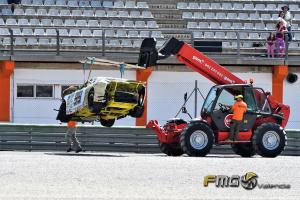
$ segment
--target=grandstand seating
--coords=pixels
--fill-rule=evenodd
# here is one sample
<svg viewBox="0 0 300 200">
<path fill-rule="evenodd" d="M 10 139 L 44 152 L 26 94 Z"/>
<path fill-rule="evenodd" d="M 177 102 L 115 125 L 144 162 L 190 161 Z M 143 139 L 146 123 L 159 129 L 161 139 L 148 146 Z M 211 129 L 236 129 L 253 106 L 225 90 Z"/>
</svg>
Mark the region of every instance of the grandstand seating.
<svg viewBox="0 0 300 200">
<path fill-rule="evenodd" d="M 299 26 L 298 25 L 300 19 L 299 6 L 299 2 L 293 1 L 287 1 L 285 4 L 281 1 L 271 0 L 267 0 L 263 2 L 259 1 L 231 1 L 233 2 L 224 1 L 198 2 L 177 2 L 177 9 L 182 10 L 182 19 L 185 21 L 187 29 L 192 30 L 194 39 L 201 39 L 218 40 L 222 39 L 223 43 L 223 48 L 232 48 L 236 47 L 237 33 L 241 41 L 241 47 L 248 48 L 252 47 L 255 42 L 264 43 L 269 33 L 266 32 L 275 32 L 275 25 L 278 19 L 278 13 L 282 6 L 288 4 L 293 16 L 293 31 L 298 31 Z M 298 37 L 299 33 L 294 33 L 293 41 L 289 46 L 289 48 L 298 48 L 300 42 L 297 37 Z M 260 48 L 265 48 L 263 44 Z M 212 28 L 215 31 L 211 31 Z"/>
<path fill-rule="evenodd" d="M 138 44 L 135 40 L 141 42 L 141 39 L 150 36 L 160 39 L 164 37 L 152 15 L 147 2 L 125 1 L 73 0 L 22 0 L 22 6 L 17 7 L 13 13 L 8 8 L 7 1 L 0 0 L 0 10 L 2 17 L 0 20 L 0 34 L 3 38 L 0 43 L 5 46 L 10 44 L 9 39 L 10 35 L 9 28 L 13 29 L 14 43 L 17 46 L 40 46 L 44 48 L 48 45 L 55 47 L 54 39 L 56 39 L 57 33 L 56 29 L 58 30 L 62 47 L 93 47 L 102 45 L 102 37 L 105 36 L 105 43 L 110 47 L 132 47 L 136 48 Z"/>
<path fill-rule="evenodd" d="M 137 48 L 145 37 L 156 37 L 158 41 L 158 45 L 162 45 L 165 39 L 165 30 L 160 29 L 161 22 L 158 21 L 151 8 L 151 1 L 115 0 L 114 1 L 106 0 L 22 0 L 22 6 L 17 7 L 13 14 L 9 8 L 6 0 L 0 0 L 0 34 L 2 38 L 0 42 L 3 46 L 9 46 L 10 42 L 10 34 L 9 29 L 12 29 L 15 37 L 14 44 L 19 47 L 34 46 L 44 48 L 48 47 L 55 48 L 57 29 L 60 37 L 59 41 L 63 47 L 90 47 L 92 48 L 102 46 L 102 38 L 105 37 L 105 45 L 112 48 L 118 47 L 131 48 Z M 278 12 L 285 2 L 277 0 L 253 1 L 221 1 L 217 0 L 207 1 L 174 1 L 174 15 L 179 14 L 181 21 L 186 29 L 184 31 L 190 31 L 193 37 L 202 40 L 223 40 L 223 48 L 237 48 L 237 38 L 241 39 L 241 48 L 249 48 L 256 42 L 264 43 L 269 32 L 274 30 L 275 23 L 278 19 Z M 287 0 L 289 6 L 294 18 L 293 29 L 295 31 L 299 30 L 300 13 L 299 9 L 300 3 L 294 0 Z M 290 44 L 290 48 L 299 48 L 300 36 L 297 32 L 294 35 L 293 44 Z M 173 33 L 181 31 L 174 28 Z"/>
</svg>

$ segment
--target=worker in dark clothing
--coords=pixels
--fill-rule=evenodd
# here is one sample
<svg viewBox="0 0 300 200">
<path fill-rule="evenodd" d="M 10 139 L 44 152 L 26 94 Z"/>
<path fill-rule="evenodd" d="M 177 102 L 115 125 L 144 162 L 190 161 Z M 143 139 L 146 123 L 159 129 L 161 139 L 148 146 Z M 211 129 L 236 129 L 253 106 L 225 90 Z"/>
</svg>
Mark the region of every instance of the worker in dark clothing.
<svg viewBox="0 0 300 200">
<path fill-rule="evenodd" d="M 69 121 L 67 124 L 68 127 L 65 138 L 66 136 L 67 150 L 65 151 L 69 152 L 73 150 L 77 153 L 82 151 L 82 148 L 79 141 L 76 136 L 77 125 L 76 121 Z M 75 86 L 71 86 L 69 87 L 63 91 L 62 98 L 64 99 L 65 96 L 70 94 L 74 92 L 79 88 Z"/>
<path fill-rule="evenodd" d="M 78 124 L 74 121 L 69 121 L 67 125 L 68 125 L 68 127 L 66 135 L 67 151 L 68 152 L 72 151 L 73 150 L 77 153 L 82 151 L 82 148 L 76 136 L 76 131 L 77 129 L 76 124 Z"/>
<path fill-rule="evenodd" d="M 235 96 L 235 98 L 236 102 L 234 104 L 231 108 L 231 109 L 233 112 L 233 116 L 230 123 L 230 133 L 228 141 L 231 141 L 238 140 L 239 129 L 243 122 L 244 114 L 247 110 L 247 104 L 243 101 L 243 97 L 242 95 L 239 95 Z"/>
</svg>

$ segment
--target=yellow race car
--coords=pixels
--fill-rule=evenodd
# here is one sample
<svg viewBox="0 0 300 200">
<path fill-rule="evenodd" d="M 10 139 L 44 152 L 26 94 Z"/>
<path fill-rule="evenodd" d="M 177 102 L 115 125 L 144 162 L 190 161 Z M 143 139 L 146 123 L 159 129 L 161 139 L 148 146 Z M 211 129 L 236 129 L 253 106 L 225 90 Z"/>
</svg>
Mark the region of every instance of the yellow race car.
<svg viewBox="0 0 300 200">
<path fill-rule="evenodd" d="M 97 77 L 89 80 L 86 83 L 79 87 L 72 86 L 63 91 L 63 99 L 56 119 L 62 122 L 74 121 L 83 122 L 88 122 L 99 121 L 104 126 L 109 127 L 113 126 L 115 120 L 123 118 L 128 115 L 137 118 L 142 116 L 144 111 L 144 103 L 146 91 L 145 82 L 140 82 L 131 80 L 102 77 Z"/>
</svg>

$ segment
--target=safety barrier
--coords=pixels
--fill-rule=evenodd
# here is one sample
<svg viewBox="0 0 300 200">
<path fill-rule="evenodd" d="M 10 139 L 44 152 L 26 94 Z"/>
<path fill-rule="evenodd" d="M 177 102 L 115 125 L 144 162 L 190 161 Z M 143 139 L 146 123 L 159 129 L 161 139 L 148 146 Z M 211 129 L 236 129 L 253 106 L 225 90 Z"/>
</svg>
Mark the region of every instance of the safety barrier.
<svg viewBox="0 0 300 200">
<path fill-rule="evenodd" d="M 108 128 L 97 126 L 87 126 L 83 125 L 78 127 L 78 137 L 84 149 L 88 151 L 101 151 L 124 152 L 147 153 L 160 153 L 156 136 L 151 129 L 132 127 L 118 127 Z M 36 150 L 51 151 L 63 151 L 66 149 L 65 138 L 65 133 L 68 127 L 61 125 L 38 125 L 4 124 L 0 124 L 0 150 L 23 150 L 32 151 Z M 300 130 L 287 130 L 288 139 L 287 146 L 282 155 L 300 155 Z M 233 154 L 233 153 L 229 145 L 221 145 L 219 146 L 215 146 L 210 153 L 221 154 Z"/>
</svg>

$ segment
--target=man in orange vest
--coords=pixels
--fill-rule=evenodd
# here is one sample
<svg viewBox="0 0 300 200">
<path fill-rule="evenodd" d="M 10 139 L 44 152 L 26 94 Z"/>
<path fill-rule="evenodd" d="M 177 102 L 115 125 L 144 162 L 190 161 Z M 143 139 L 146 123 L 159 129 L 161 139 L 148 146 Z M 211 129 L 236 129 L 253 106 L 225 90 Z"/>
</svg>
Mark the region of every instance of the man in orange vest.
<svg viewBox="0 0 300 200">
<path fill-rule="evenodd" d="M 243 101 L 243 97 L 242 95 L 239 95 L 235 96 L 235 98 L 236 102 L 234 104 L 231 108 L 231 109 L 233 112 L 233 116 L 230 123 L 230 132 L 228 141 L 231 141 L 238 140 L 239 129 L 243 122 L 244 114 L 247 110 L 247 104 Z"/>
<path fill-rule="evenodd" d="M 67 125 L 68 127 L 66 135 L 66 140 L 68 148 L 67 147 L 67 152 L 69 152 L 73 150 L 75 150 L 76 153 L 81 152 L 82 150 L 81 146 L 76 136 L 76 131 L 77 127 L 76 126 L 76 122 L 74 121 L 69 121 Z"/>
</svg>

